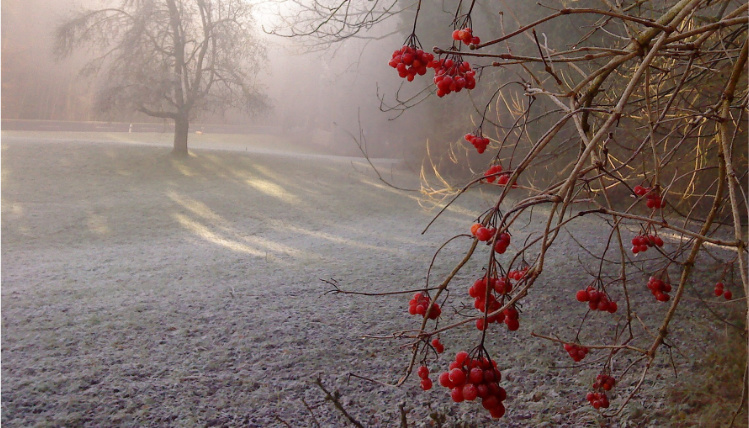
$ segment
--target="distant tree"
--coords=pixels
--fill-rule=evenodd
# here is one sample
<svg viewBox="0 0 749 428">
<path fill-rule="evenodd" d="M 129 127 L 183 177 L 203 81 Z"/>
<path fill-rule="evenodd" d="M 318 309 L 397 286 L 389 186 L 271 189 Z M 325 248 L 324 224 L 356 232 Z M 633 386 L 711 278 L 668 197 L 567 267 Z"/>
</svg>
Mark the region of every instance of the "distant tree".
<svg viewBox="0 0 749 428">
<path fill-rule="evenodd" d="M 175 125 L 173 154 L 186 156 L 189 125 L 199 111 L 222 112 L 231 107 L 248 112 L 256 112 L 267 106 L 265 98 L 253 83 L 265 60 L 265 49 L 253 34 L 252 4 L 239 0 L 120 0 L 110 7 L 82 10 L 58 25 L 55 32 L 55 53 L 61 60 L 86 46 L 97 55 L 83 68 L 82 73 L 89 76 L 100 74 L 103 78 L 98 90 L 97 105 L 101 111 L 137 111 L 153 117 L 173 120 Z"/>
</svg>

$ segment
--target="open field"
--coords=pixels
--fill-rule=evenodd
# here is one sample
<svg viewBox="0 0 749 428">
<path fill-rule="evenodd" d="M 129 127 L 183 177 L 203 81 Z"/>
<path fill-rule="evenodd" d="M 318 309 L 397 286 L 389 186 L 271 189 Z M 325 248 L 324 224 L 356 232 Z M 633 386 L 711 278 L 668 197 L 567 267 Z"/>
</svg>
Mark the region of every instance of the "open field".
<svg viewBox="0 0 749 428">
<path fill-rule="evenodd" d="M 391 382 L 399 377 L 408 356 L 394 341 L 363 340 L 362 335 L 381 335 L 418 326 L 406 312 L 408 296 L 374 297 L 323 294 L 331 288 L 319 280 L 334 278 L 345 288 L 374 292 L 421 288 L 434 252 L 448 238 L 464 232 L 489 202 L 480 192 L 470 192 L 425 235 L 420 233 L 435 213 L 419 206 L 416 195 L 396 191 L 382 184 L 361 159 L 327 156 L 312 148 L 262 136 L 195 137 L 192 157 L 179 160 L 169 156 L 168 135 L 2 133 L 2 422 L 5 427 L 58 426 L 284 426 L 315 426 L 309 409 L 321 427 L 345 426 L 345 422 L 313 383 L 318 375 L 328 387 L 340 390 L 348 410 L 368 426 L 396 426 L 399 402 L 409 402 L 409 419 L 417 426 L 431 426 L 429 412 L 444 413 L 452 423 L 493 424 L 477 403 L 451 404 L 443 388 L 422 392 L 415 377 L 398 390 L 347 377 L 352 372 Z M 603 421 L 584 401 L 586 389 L 599 366 L 594 363 L 576 371 L 562 349 L 529 336 L 530 331 L 574 336 L 575 318 L 584 312 L 573 300 L 574 292 L 589 281 L 577 264 L 584 255 L 567 234 L 560 238 L 560 253 L 550 258 L 541 283 L 545 286 L 524 308 L 519 332 L 498 330 L 491 343 L 501 343 L 499 360 L 508 394 L 508 414 L 495 426 L 596 426 Z M 689 414 L 708 410 L 673 401 L 670 387 L 697 380 L 711 367 L 705 362 L 725 331 L 693 297 L 672 328 L 673 361 L 660 356 L 647 382 L 652 385 L 613 423 L 618 426 L 679 426 Z M 445 247 L 431 276 L 435 282 L 451 269 L 470 244 L 467 238 Z M 384 159 L 378 163 L 401 185 L 417 186 L 416 177 Z M 604 225 L 587 222 L 574 237 L 591 249 Z M 645 291 L 635 298 L 647 323 L 656 323 L 648 317 L 663 311 Z M 447 335 L 444 363 L 471 341 Z M 477 260 L 459 274 L 457 283 L 471 283 L 481 266 Z M 530 219 L 525 229 L 516 231 L 517 241 L 541 227 Z M 462 330 L 471 339 L 477 330 L 467 327 Z M 618 398 L 632 385 L 623 382 Z"/>
</svg>

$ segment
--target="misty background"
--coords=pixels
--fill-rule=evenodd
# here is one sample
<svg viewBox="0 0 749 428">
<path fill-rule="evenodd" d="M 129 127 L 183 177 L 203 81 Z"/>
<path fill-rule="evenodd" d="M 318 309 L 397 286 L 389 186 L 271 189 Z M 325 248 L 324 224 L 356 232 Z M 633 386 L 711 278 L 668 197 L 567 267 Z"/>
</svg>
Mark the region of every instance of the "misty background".
<svg viewBox="0 0 749 428">
<path fill-rule="evenodd" d="M 356 155 L 360 153 L 354 138 L 363 135 L 371 156 L 403 158 L 413 157 L 424 140 L 423 125 L 413 126 L 414 121 L 424 122 L 423 112 L 416 111 L 393 121 L 395 115 L 381 112 L 378 89 L 381 97 L 399 85 L 401 80 L 387 64 L 392 51 L 402 45 L 404 30 L 412 24 L 395 18 L 368 34 L 368 39 L 354 39 L 326 48 L 311 48 L 298 39 L 267 34 L 273 27 L 283 32 L 284 26 L 271 15 L 277 12 L 272 4 L 256 7 L 256 35 L 267 47 L 267 61 L 258 77 L 259 85 L 271 102 L 271 108 L 254 116 L 231 110 L 222 115 L 200 112 L 197 119 L 190 124 L 190 133 L 215 131 L 231 133 L 261 132 L 288 136 L 301 143 L 328 149 L 335 154 Z M 98 1 L 85 2 L 66 0 L 51 2 L 43 0 L 2 0 L 2 128 L 8 130 L 22 125 L 17 121 L 49 121 L 151 123 L 162 125 L 164 133 L 170 133 L 173 127 L 171 121 L 157 119 L 132 111 L 101 112 L 94 106 L 98 84 L 96 76 L 81 75 L 79 71 L 91 58 L 91 53 L 81 50 L 68 59 L 56 61 L 53 54 L 54 29 L 74 12 L 84 7 L 101 7 L 107 3 Z M 431 78 L 411 85 L 422 88 Z"/>
</svg>

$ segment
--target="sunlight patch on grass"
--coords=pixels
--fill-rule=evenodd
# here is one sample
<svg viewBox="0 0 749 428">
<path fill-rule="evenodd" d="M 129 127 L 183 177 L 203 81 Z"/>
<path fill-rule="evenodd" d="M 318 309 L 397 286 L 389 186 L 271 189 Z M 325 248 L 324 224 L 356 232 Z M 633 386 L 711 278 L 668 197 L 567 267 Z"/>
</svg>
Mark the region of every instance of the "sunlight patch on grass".
<svg viewBox="0 0 749 428">
<path fill-rule="evenodd" d="M 183 207 L 195 215 L 215 223 L 219 222 L 223 222 L 223 220 L 220 216 L 216 214 L 206 205 L 203 202 L 192 199 L 185 198 L 170 190 L 167 195 L 171 200 Z"/>
<path fill-rule="evenodd" d="M 245 181 L 248 185 L 261 192 L 269 196 L 274 197 L 290 204 L 297 204 L 300 202 L 298 198 L 284 189 L 284 188 L 268 180 L 256 179 L 249 179 Z"/>
<path fill-rule="evenodd" d="M 367 244 L 360 241 L 345 238 L 329 233 L 308 230 L 291 225 L 285 225 L 284 229 L 295 234 L 304 235 L 318 239 L 323 239 L 335 243 L 364 249 L 373 250 L 380 252 L 386 252 L 394 254 L 399 254 L 403 252 L 391 246 L 390 247 Z M 419 244 L 415 240 L 405 241 L 408 243 L 416 245 Z"/>
<path fill-rule="evenodd" d="M 225 247 L 234 251 L 248 254 L 256 256 L 264 256 L 265 252 L 241 243 L 224 238 L 216 234 L 203 225 L 181 214 L 174 214 L 173 217 L 185 228 L 201 238 L 218 245 Z"/>
<path fill-rule="evenodd" d="M 92 213 L 89 217 L 87 222 L 89 230 L 99 235 L 106 235 L 110 234 L 111 230 L 108 225 L 107 218 L 103 215 Z"/>
<path fill-rule="evenodd" d="M 243 238 L 243 242 L 227 238 L 220 235 L 209 229 L 210 228 L 181 214 L 175 213 L 172 217 L 185 228 L 204 240 L 237 252 L 263 257 L 267 256 L 268 252 L 272 252 L 282 254 L 298 254 L 300 251 L 294 248 L 274 242 L 270 240 L 258 237 L 249 237 Z"/>
</svg>

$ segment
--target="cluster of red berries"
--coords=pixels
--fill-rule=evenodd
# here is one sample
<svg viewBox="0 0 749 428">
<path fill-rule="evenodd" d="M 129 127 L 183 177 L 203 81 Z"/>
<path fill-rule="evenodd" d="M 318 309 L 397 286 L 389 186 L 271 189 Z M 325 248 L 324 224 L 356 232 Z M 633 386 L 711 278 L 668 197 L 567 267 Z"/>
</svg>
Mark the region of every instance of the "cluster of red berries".
<svg viewBox="0 0 749 428">
<path fill-rule="evenodd" d="M 581 302 L 588 302 L 590 310 L 606 311 L 610 313 L 615 313 L 618 308 L 616 302 L 609 300 L 609 299 L 605 292 L 596 290 L 593 286 L 588 286 L 587 289 L 582 289 L 576 292 L 576 299 Z"/>
<path fill-rule="evenodd" d="M 496 240 L 494 249 L 496 253 L 500 254 L 504 254 L 510 244 L 511 238 L 508 233 L 504 232 L 499 235 Z"/>
<path fill-rule="evenodd" d="M 714 293 L 715 295 L 719 297 L 719 296 L 723 295 L 726 300 L 730 300 L 732 297 L 732 293 L 731 291 L 726 289 L 724 291 L 724 285 L 722 282 L 718 282 L 715 286 Z"/>
<path fill-rule="evenodd" d="M 508 272 L 508 277 L 511 279 L 518 281 L 524 278 L 528 271 L 530 267 L 531 266 L 526 266 L 525 268 L 516 270 L 512 270 Z"/>
<path fill-rule="evenodd" d="M 593 384 L 593 388 L 599 392 L 589 392 L 586 396 L 586 398 L 595 409 L 608 408 L 609 404 L 608 398 L 605 391 L 609 391 L 614 387 L 616 382 L 614 378 L 605 374 L 599 374 Z"/>
<path fill-rule="evenodd" d="M 412 298 L 409 303 L 409 313 L 412 315 L 419 315 L 424 316 L 432 300 L 423 292 L 416 292 Z M 438 318 L 441 314 L 441 310 L 438 304 L 435 302 L 430 311 L 428 318 L 430 319 L 434 319 Z"/>
<path fill-rule="evenodd" d="M 474 223 L 471 228 L 471 234 L 477 238 L 480 241 L 489 243 L 497 232 L 496 228 L 488 228 L 479 223 Z M 504 232 L 497 236 L 494 249 L 497 254 L 504 254 L 511 242 L 511 234 Z"/>
<path fill-rule="evenodd" d="M 503 186 L 508 184 L 510 177 L 510 172 L 499 174 L 502 170 L 502 165 L 492 165 L 484 174 L 486 182 L 492 183 L 496 180 L 496 184 Z M 514 183 L 512 187 L 518 187 Z M 472 134 L 469 134 L 465 137 L 467 137 Z"/>
<path fill-rule="evenodd" d="M 476 36 L 473 36 L 472 29 L 470 28 L 463 28 L 465 29 L 454 30 L 452 34 L 452 38 L 457 41 L 461 41 L 466 44 L 476 45 L 480 44 L 480 38 Z"/>
<path fill-rule="evenodd" d="M 595 409 L 605 408 L 609 408 L 609 403 L 608 398 L 604 392 L 589 392 L 586 396 L 586 398 Z"/>
<path fill-rule="evenodd" d="M 471 227 L 471 234 L 476 237 L 480 241 L 485 242 L 490 240 L 496 233 L 496 228 L 488 228 L 480 223 L 474 223 Z"/>
<path fill-rule="evenodd" d="M 504 317 L 504 323 L 506 324 L 509 331 L 515 331 L 519 329 L 519 314 L 517 310 L 513 307 L 509 307 L 503 311 Z"/>
<path fill-rule="evenodd" d="M 577 344 L 565 343 L 564 348 L 565 350 L 576 363 L 584 359 L 587 354 L 588 354 L 589 350 L 588 348 Z"/>
<path fill-rule="evenodd" d="M 499 278 L 493 277 L 489 279 L 489 284 L 493 290 L 500 294 L 506 294 L 512 291 L 512 285 L 508 278 L 503 277 Z M 471 297 L 483 299 L 485 297 L 487 284 L 486 277 L 482 277 L 476 281 L 469 289 L 469 294 Z"/>
<path fill-rule="evenodd" d="M 434 82 L 437 87 L 437 96 L 442 97 L 453 92 L 459 92 L 464 88 L 470 90 L 475 88 L 476 84 L 475 76 L 476 72 L 473 70 L 468 62 L 461 59 L 454 60 L 449 58 L 438 59 L 433 61 L 428 65 L 433 68 L 435 72 Z"/>
<path fill-rule="evenodd" d="M 475 147 L 478 153 L 481 154 L 485 151 L 490 142 L 490 139 L 484 137 L 479 134 L 469 134 L 464 135 L 464 139 Z M 490 183 L 493 182 L 495 177 L 488 177 L 487 179 Z M 491 175 L 488 171 L 484 176 Z M 501 172 L 501 166 L 499 166 L 500 170 Z M 495 172 L 490 173 L 492 174 Z"/>
<path fill-rule="evenodd" d="M 412 46 L 404 45 L 402 48 L 393 52 L 392 58 L 389 63 L 391 67 L 396 68 L 401 78 L 406 78 L 409 82 L 414 80 L 416 75 L 422 75 L 426 74 L 427 68 L 434 59 L 434 55 Z"/>
<path fill-rule="evenodd" d="M 498 179 L 497 174 L 501 172 L 503 169 L 501 165 L 492 165 L 484 174 L 484 176 L 487 182 L 492 183 L 496 180 Z M 466 138 L 467 139 L 469 135 L 473 135 L 472 134 L 468 134 L 467 133 Z"/>
<path fill-rule="evenodd" d="M 474 283 L 474 285 L 469 288 L 469 295 L 474 298 L 474 307 L 481 312 L 493 312 L 501 308 L 501 304 L 491 292 L 489 293 L 487 302 L 486 292 L 487 290 L 487 283 L 486 278 L 481 278 Z M 503 322 L 505 317 L 503 312 L 496 315 L 487 317 L 487 319 L 481 318 L 476 321 L 477 330 L 478 329 L 482 331 L 487 328 L 487 324 Z M 493 288 L 498 280 L 497 278 L 490 278 L 489 282 Z"/>
<path fill-rule="evenodd" d="M 647 251 L 651 247 L 655 246 L 662 247 L 664 243 L 660 237 L 656 235 L 638 235 L 631 239 L 632 247 L 631 251 L 634 254 Z"/>
<path fill-rule="evenodd" d="M 634 193 L 639 196 L 646 196 L 647 199 L 646 204 L 648 208 L 661 208 L 665 207 L 665 203 L 660 195 L 658 191 L 653 188 L 646 188 L 639 185 L 634 187 Z"/>
<path fill-rule="evenodd" d="M 616 379 L 611 376 L 602 373 L 596 376 L 596 380 L 593 384 L 593 389 L 602 389 L 606 391 L 610 391 L 616 384 Z"/>
<path fill-rule="evenodd" d="M 437 353 L 440 354 L 444 352 L 444 345 L 440 342 L 439 338 L 436 338 L 431 341 L 431 344 Z"/>
<path fill-rule="evenodd" d="M 470 357 L 466 351 L 460 351 L 456 356 L 454 361 L 450 363 L 449 370 L 439 375 L 439 384 L 451 390 L 451 396 L 454 402 L 472 401 L 478 398 L 482 398 L 482 406 L 489 411 L 493 418 L 501 418 L 505 412 L 505 408 L 502 402 L 506 399 L 506 392 L 498 383 L 501 379 L 501 374 L 497 367 L 496 362 L 491 361 L 484 357 L 475 359 Z"/>
<path fill-rule="evenodd" d="M 430 372 L 427 366 L 420 366 L 417 371 L 418 375 L 421 379 L 420 385 L 422 389 L 426 391 L 431 389 L 433 385 L 432 381 L 429 377 Z"/>
<path fill-rule="evenodd" d="M 668 294 L 672 289 L 671 284 L 667 283 L 662 280 L 655 277 L 650 277 L 647 286 L 658 301 L 662 302 L 666 302 L 671 298 Z"/>
<path fill-rule="evenodd" d="M 474 299 L 474 307 L 478 310 L 485 313 L 487 312 L 491 313 L 496 311 L 501 308 L 501 304 L 491 291 L 501 294 L 508 294 L 512 289 L 512 285 L 509 278 L 489 278 L 489 285 L 484 277 L 479 279 L 469 288 L 468 293 Z M 476 322 L 477 329 L 484 331 L 488 324 L 505 322 L 509 331 L 516 331 L 519 327 L 519 313 L 514 307 L 510 307 L 495 315 L 479 319 Z M 491 286 L 487 300 L 487 286 Z"/>
</svg>

